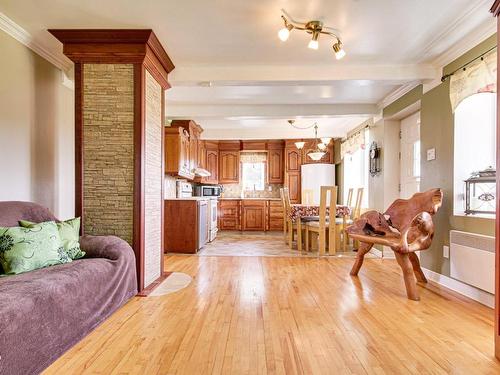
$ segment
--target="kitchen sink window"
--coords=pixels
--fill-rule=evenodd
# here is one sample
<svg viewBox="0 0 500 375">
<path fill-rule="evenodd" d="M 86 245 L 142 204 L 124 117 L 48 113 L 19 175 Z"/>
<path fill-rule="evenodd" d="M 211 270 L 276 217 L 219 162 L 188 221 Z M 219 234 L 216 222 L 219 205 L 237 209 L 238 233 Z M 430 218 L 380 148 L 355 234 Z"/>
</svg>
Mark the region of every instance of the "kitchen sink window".
<svg viewBox="0 0 500 375">
<path fill-rule="evenodd" d="M 242 186 L 244 191 L 250 190 L 253 191 L 262 191 L 265 189 L 266 175 L 266 169 L 267 153 L 246 153 L 242 152 L 240 157 L 241 161 L 242 173 Z"/>
</svg>

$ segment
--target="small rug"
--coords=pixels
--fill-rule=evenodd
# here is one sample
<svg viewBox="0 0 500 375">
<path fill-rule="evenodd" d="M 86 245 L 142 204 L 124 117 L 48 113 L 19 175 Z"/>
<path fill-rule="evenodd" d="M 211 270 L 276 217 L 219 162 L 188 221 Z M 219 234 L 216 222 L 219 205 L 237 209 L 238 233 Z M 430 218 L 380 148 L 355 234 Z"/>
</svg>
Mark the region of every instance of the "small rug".
<svg viewBox="0 0 500 375">
<path fill-rule="evenodd" d="M 192 282 L 192 277 L 184 273 L 177 272 L 173 272 L 159 285 L 148 295 L 151 296 L 161 296 L 176 292 L 188 286 Z"/>
</svg>

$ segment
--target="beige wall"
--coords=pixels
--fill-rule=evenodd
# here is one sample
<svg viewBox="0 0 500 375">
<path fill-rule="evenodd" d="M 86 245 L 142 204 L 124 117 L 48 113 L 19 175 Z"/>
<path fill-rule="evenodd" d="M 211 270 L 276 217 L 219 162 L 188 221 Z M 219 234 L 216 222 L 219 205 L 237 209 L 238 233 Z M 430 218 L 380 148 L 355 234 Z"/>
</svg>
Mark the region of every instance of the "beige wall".
<svg viewBox="0 0 500 375">
<path fill-rule="evenodd" d="M 49 208 L 61 219 L 74 216 L 74 168 L 73 91 L 62 84 L 62 72 L 51 64 L 0 30 L 0 50 L 2 54 L 0 61 L 0 160 L 2 160 L 2 177 L 0 187 L 0 200 L 20 200 L 37 202 Z"/>
</svg>

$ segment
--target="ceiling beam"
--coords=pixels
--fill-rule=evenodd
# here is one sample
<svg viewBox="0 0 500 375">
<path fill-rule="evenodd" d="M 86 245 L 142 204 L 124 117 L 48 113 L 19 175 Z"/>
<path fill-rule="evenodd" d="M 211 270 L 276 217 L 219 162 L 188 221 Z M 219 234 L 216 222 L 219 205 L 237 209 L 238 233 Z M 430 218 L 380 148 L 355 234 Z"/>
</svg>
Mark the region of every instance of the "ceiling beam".
<svg viewBox="0 0 500 375">
<path fill-rule="evenodd" d="M 174 86 L 190 86 L 201 83 L 226 84 L 256 81 L 267 85 L 272 84 L 282 84 L 287 81 L 295 83 L 312 81 L 319 82 L 329 82 L 339 80 L 364 80 L 387 81 L 398 83 L 406 83 L 410 81 L 426 81 L 434 79 L 440 75 L 440 71 L 430 64 L 408 65 L 359 65 L 355 66 L 342 64 L 330 64 L 328 65 L 306 65 L 302 66 L 284 65 L 253 65 L 243 66 L 239 65 L 225 66 L 206 66 L 202 65 L 188 66 L 178 66 L 169 76 L 169 81 Z"/>
<path fill-rule="evenodd" d="M 330 117 L 356 115 L 372 115 L 376 114 L 380 111 L 376 104 L 306 104 L 302 105 L 292 104 L 266 105 L 202 105 L 176 104 L 172 103 L 167 105 L 166 110 L 166 117 L 173 119 L 198 118 L 228 118 L 232 119 L 251 118 L 282 118 L 305 117 Z"/>
</svg>

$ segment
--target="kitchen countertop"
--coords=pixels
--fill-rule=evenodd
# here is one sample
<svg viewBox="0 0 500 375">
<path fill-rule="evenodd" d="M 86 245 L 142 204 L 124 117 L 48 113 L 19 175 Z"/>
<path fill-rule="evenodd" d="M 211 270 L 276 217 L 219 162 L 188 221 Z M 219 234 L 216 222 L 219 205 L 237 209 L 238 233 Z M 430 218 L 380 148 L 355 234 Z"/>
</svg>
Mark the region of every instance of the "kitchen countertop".
<svg viewBox="0 0 500 375">
<path fill-rule="evenodd" d="M 206 201 L 212 199 L 209 197 L 189 197 L 179 198 L 173 197 L 175 198 L 164 198 L 165 201 L 174 200 L 179 200 L 192 201 L 190 200 L 199 201 Z"/>
</svg>

